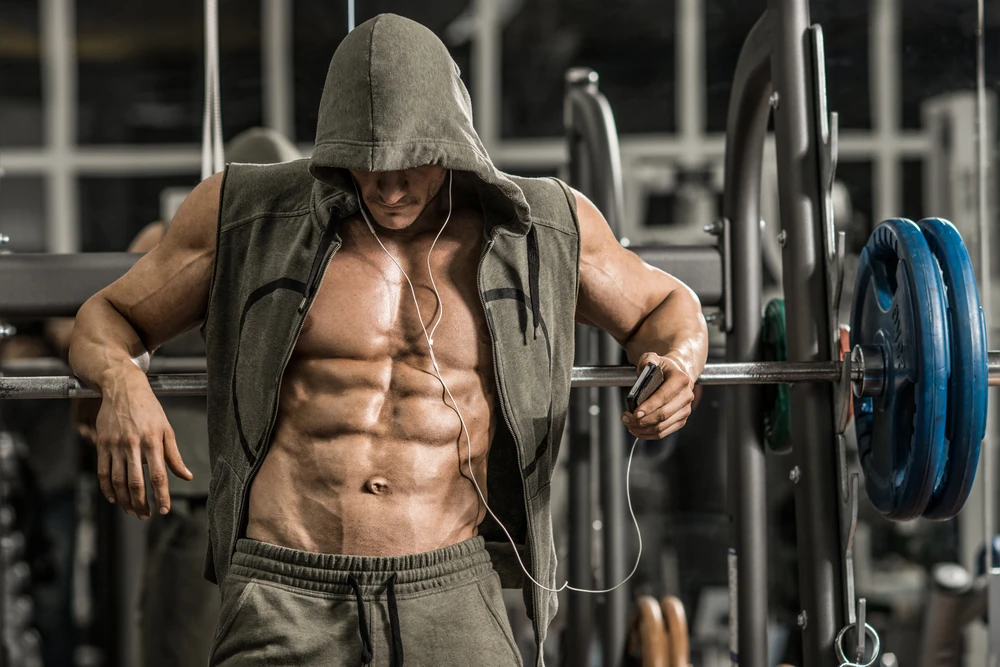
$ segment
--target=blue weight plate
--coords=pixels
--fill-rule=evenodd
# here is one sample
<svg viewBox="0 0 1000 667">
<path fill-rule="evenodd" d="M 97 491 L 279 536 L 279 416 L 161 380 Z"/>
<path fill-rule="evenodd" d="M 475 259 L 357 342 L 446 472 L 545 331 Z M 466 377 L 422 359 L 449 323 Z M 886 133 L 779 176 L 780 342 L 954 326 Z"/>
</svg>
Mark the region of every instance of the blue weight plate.
<svg viewBox="0 0 1000 667">
<path fill-rule="evenodd" d="M 871 235 L 860 258 L 851 313 L 851 345 L 873 345 L 881 348 L 886 368 L 885 389 L 880 396 L 855 399 L 855 420 L 860 461 L 865 475 L 866 490 L 874 506 L 889 519 L 907 520 L 922 515 L 943 472 L 948 451 L 945 435 L 950 357 L 944 290 L 938 265 L 919 227 L 910 220 L 894 219 L 881 223 Z"/>
<path fill-rule="evenodd" d="M 935 519 L 950 519 L 957 515 L 964 505 L 970 493 L 978 466 L 981 442 L 985 434 L 988 402 L 988 352 L 985 319 L 980 303 L 976 279 L 970 257 L 958 231 L 950 222 L 934 218 L 922 220 L 918 223 L 929 246 L 938 261 L 946 291 L 947 315 L 951 353 L 951 368 L 945 436 L 948 443 L 948 457 L 942 480 L 935 488 L 923 516 Z"/>
</svg>

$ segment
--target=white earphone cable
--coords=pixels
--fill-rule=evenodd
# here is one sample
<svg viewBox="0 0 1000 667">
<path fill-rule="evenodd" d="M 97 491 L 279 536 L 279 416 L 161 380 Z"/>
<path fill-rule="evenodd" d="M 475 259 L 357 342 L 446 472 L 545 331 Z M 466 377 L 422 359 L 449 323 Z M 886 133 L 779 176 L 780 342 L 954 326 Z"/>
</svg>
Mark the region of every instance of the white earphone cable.
<svg viewBox="0 0 1000 667">
<path fill-rule="evenodd" d="M 431 270 L 431 254 L 437 242 L 451 218 L 453 203 L 452 197 L 453 171 L 449 170 L 449 185 L 448 190 L 449 204 L 448 213 L 444 223 L 435 237 L 427 256 L 427 266 L 439 313 L 436 321 L 429 332 L 424 322 L 413 284 L 404 269 L 383 244 L 366 212 L 360 192 L 354 182 L 361 213 L 369 229 L 385 253 L 399 270 L 407 281 L 428 346 L 432 365 L 436 375 L 452 404 L 461 424 L 461 433 L 465 435 L 468 457 L 466 463 L 470 478 L 485 509 L 501 528 L 514 548 L 514 553 L 524 574 L 537 586 L 544 590 L 557 593 L 565 589 L 577 592 L 596 594 L 611 592 L 628 582 L 638 569 L 642 552 L 642 535 L 632 504 L 630 492 L 630 476 L 633 457 L 639 438 L 634 439 L 630 452 L 626 472 L 626 494 L 629 512 L 635 528 L 638 539 L 638 553 L 632 570 L 627 577 L 613 587 L 595 590 L 570 586 L 568 581 L 558 588 L 553 588 L 539 582 L 534 578 L 525 565 L 517 548 L 515 540 L 490 507 L 478 483 L 471 465 L 472 457 L 471 438 L 459 406 L 441 373 L 434 350 L 433 334 L 443 317 L 443 303 Z"/>
</svg>

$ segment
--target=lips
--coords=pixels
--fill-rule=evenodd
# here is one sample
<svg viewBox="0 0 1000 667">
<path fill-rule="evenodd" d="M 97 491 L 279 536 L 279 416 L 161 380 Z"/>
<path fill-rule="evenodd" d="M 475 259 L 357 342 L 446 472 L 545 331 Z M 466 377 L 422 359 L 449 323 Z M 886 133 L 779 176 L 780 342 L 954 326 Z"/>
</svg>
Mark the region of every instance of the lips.
<svg viewBox="0 0 1000 667">
<path fill-rule="evenodd" d="M 378 206 L 384 210 L 391 212 L 397 212 L 409 208 L 409 204 L 398 205 L 394 205 L 378 204 Z"/>
</svg>

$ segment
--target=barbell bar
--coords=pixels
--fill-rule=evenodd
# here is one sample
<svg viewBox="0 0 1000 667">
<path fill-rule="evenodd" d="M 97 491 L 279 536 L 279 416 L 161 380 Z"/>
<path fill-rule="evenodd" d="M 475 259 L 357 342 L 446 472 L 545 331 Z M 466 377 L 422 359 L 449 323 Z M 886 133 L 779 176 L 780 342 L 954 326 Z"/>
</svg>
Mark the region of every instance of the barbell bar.
<svg viewBox="0 0 1000 667">
<path fill-rule="evenodd" d="M 35 358 L 13 359 L 0 362 L 0 375 L 22 377 L 39 375 L 46 376 L 70 375 L 73 371 L 66 362 L 58 358 L 50 357 Z M 149 369 L 149 374 L 204 374 L 206 370 L 206 360 L 204 356 L 177 357 L 159 356 L 154 355 L 150 360 Z"/>
<path fill-rule="evenodd" d="M 703 385 L 791 384 L 805 382 L 836 382 L 840 380 L 845 363 L 851 364 L 850 377 L 857 395 L 875 395 L 884 383 L 884 369 L 870 360 L 880 358 L 877 347 L 856 347 L 851 360 L 816 362 L 777 362 L 769 361 L 707 364 L 697 382 Z M 29 377 L 0 377 L 0 400 L 39 399 L 95 398 L 101 396 L 98 392 L 85 386 L 74 376 L 33 376 Z M 636 369 L 631 366 L 579 366 L 572 369 L 572 387 L 616 386 L 623 387 L 631 386 L 636 380 Z M 194 396 L 205 395 L 207 388 L 207 376 L 203 373 L 161 374 L 148 376 L 153 392 L 159 396 Z M 989 352 L 988 385 L 1000 387 L 1000 352 Z"/>
</svg>

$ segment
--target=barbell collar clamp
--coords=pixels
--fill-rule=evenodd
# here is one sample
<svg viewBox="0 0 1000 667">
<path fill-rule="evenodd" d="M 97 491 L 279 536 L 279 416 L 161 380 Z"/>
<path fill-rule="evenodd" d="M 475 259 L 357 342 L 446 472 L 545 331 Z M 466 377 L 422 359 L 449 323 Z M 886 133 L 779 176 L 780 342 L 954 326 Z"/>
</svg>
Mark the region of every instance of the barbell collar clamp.
<svg viewBox="0 0 1000 667">
<path fill-rule="evenodd" d="M 886 380 L 885 356 L 881 347 L 876 345 L 859 345 L 854 347 L 851 355 L 852 373 L 852 384 L 853 392 L 856 397 L 869 396 L 880 396 L 884 391 Z"/>
</svg>

